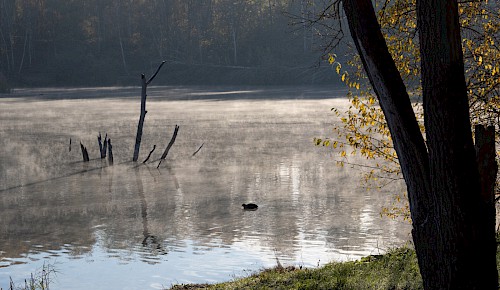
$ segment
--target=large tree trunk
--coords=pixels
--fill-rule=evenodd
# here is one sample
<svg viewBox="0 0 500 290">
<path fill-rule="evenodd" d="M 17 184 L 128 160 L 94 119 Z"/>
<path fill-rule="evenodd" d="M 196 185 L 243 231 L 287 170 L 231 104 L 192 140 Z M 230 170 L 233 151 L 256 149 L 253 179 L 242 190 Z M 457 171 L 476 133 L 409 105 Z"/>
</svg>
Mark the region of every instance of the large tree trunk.
<svg viewBox="0 0 500 290">
<path fill-rule="evenodd" d="M 496 250 L 494 227 L 486 229 L 483 225 L 488 224 L 488 201 L 481 198 L 481 186 L 472 137 L 464 69 L 458 13 L 458 5 L 456 0 L 417 0 L 417 22 L 419 28 L 424 114 L 430 165 L 430 176 L 431 186 L 438 202 L 433 210 L 439 233 L 436 248 L 436 260 L 432 261 L 432 265 L 420 265 L 433 268 L 439 265 L 439 273 L 431 273 L 428 281 L 442 289 L 447 286 L 451 289 L 497 289 Z M 423 267 L 423 273 L 428 271 Z"/>
<path fill-rule="evenodd" d="M 425 289 L 496 289 L 497 281 L 494 245 L 494 228 L 482 226 L 487 223 L 492 211 L 485 211 L 485 202 L 481 201 L 479 176 L 476 166 L 469 119 L 457 17 L 457 7 L 453 0 L 419 2 L 419 24 L 422 47 L 425 121 L 428 143 L 427 149 L 419 129 L 403 82 L 386 45 L 370 0 L 344 0 L 343 5 L 349 24 L 350 31 L 370 81 L 378 98 L 388 124 L 407 188 L 413 225 L 412 233 Z M 443 2 L 439 7 L 435 2 Z M 440 22 L 436 26 L 433 21 Z"/>
</svg>

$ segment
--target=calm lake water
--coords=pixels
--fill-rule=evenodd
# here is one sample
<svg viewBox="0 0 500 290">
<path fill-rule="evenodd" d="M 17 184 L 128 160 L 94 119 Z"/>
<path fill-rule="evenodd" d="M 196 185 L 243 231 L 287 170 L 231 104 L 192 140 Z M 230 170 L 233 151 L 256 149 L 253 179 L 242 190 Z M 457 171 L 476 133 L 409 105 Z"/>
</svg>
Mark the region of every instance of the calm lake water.
<svg viewBox="0 0 500 290">
<path fill-rule="evenodd" d="M 161 289 L 175 283 L 228 281 L 277 264 L 313 267 L 332 261 L 354 260 L 367 255 L 380 253 L 409 240 L 410 224 L 380 216 L 382 207 L 390 204 L 394 192 L 404 190 L 401 183 L 380 191 L 363 189 L 358 168 L 337 167 L 333 150 L 313 146 L 313 137 L 332 136 L 332 126 L 337 120 L 330 108 L 342 108 L 348 105 L 343 92 L 326 87 L 236 88 L 151 87 L 148 91 L 147 113 L 139 161 L 144 160 L 153 146 L 157 146 L 150 163 L 143 165 L 131 163 L 140 105 L 140 88 L 54 89 L 17 90 L 14 94 L 0 98 L 0 287 L 8 288 L 10 277 L 18 284 L 49 263 L 57 270 L 50 289 Z M 97 132 L 107 133 L 113 146 L 114 167 L 99 158 Z M 158 160 L 170 139 L 176 124 L 180 125 L 179 135 L 166 160 L 157 168 Z M 258 211 L 243 211 L 240 204 L 255 201 L 259 206 Z M 83 163 L 79 141 L 88 148 L 91 162 Z M 192 156 L 203 143 L 201 150 Z"/>
</svg>

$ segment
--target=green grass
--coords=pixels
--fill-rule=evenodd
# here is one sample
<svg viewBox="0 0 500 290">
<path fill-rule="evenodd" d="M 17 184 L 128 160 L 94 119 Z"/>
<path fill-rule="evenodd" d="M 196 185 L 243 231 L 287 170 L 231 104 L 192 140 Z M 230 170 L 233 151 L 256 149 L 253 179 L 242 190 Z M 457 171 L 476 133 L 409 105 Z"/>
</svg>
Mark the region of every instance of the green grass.
<svg viewBox="0 0 500 290">
<path fill-rule="evenodd" d="M 423 289 L 415 252 L 412 248 L 403 247 L 390 251 L 383 255 L 374 255 L 363 258 L 359 261 L 341 262 L 330 263 L 320 268 L 307 268 L 301 269 L 293 267 L 285 267 L 279 266 L 272 269 L 267 269 L 248 277 L 236 279 L 232 281 L 218 284 L 197 284 L 175 285 L 171 288 L 175 290 L 184 289 L 302 289 L 387 289 L 395 290 L 412 289 Z M 44 265 L 40 272 L 26 280 L 24 285 L 18 286 L 11 283 L 9 290 L 19 289 L 26 290 L 47 290 L 55 272 L 53 265 Z M 496 250 L 497 268 L 500 269 L 500 251 Z M 500 235 L 496 239 L 500 243 Z"/>
<path fill-rule="evenodd" d="M 383 289 L 398 290 L 423 289 L 421 276 L 418 267 L 416 255 L 414 250 L 406 247 L 402 247 L 388 252 L 384 255 L 377 255 L 369 256 L 357 261 L 330 263 L 320 268 L 308 269 L 300 269 L 292 267 L 267 269 L 253 275 L 228 282 L 216 284 L 197 284 L 175 285 L 171 288 L 175 290 L 184 289 L 306 289 Z M 500 269 L 500 247 L 497 247 L 497 269 Z M 497 244 L 500 244 L 500 233 L 497 233 Z"/>
<path fill-rule="evenodd" d="M 407 248 L 400 248 L 382 255 L 369 256 L 357 261 L 338 263 L 330 263 L 320 268 L 310 269 L 301 269 L 290 267 L 286 268 L 280 267 L 265 270 L 251 276 L 220 284 L 175 285 L 171 289 L 177 290 L 182 289 L 395 289 L 423 289 L 420 275 L 414 250 Z"/>
</svg>

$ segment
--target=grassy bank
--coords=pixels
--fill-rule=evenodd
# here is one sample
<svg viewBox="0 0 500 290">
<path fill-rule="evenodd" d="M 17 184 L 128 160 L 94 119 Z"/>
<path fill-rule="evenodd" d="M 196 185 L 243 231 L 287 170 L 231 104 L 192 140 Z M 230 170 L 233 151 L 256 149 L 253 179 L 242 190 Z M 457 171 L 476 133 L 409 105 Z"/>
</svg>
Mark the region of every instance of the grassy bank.
<svg viewBox="0 0 500 290">
<path fill-rule="evenodd" d="M 402 290 L 423 289 L 422 282 L 417 263 L 415 251 L 409 248 L 399 248 L 382 255 L 368 256 L 358 261 L 331 263 L 320 268 L 310 269 L 287 268 L 279 267 L 262 271 L 251 276 L 219 284 L 199 284 L 177 285 L 170 288 L 176 290 L 187 289 L 301 289 L 381 289 Z M 497 269 L 500 269 L 500 247 L 497 247 Z M 497 244 L 500 240 L 500 235 L 497 235 Z"/>
<path fill-rule="evenodd" d="M 320 268 L 307 268 L 301 269 L 294 267 L 276 267 L 272 269 L 267 269 L 253 275 L 218 284 L 196 284 L 174 285 L 171 289 L 175 290 L 186 289 L 190 290 L 197 289 L 353 289 L 402 290 L 423 289 L 414 249 L 404 247 L 390 251 L 386 254 L 369 256 L 357 261 L 330 263 Z M 44 290 L 49 289 L 49 284 L 56 271 L 49 265 L 44 265 L 40 275 L 32 276 L 30 280 L 25 281 L 25 285 L 17 286 L 12 283 L 6 290 L 20 289 L 25 290 Z M 500 269 L 500 253 L 497 248 L 497 268 Z"/>
<path fill-rule="evenodd" d="M 266 270 L 251 276 L 224 283 L 210 285 L 206 284 L 188 285 L 177 285 L 171 288 L 175 290 L 184 289 L 422 289 L 422 283 L 414 250 L 407 248 L 400 248 L 383 255 L 369 256 L 357 261 L 338 263 L 331 263 L 320 268 L 310 269 L 286 268 L 280 267 Z"/>
</svg>

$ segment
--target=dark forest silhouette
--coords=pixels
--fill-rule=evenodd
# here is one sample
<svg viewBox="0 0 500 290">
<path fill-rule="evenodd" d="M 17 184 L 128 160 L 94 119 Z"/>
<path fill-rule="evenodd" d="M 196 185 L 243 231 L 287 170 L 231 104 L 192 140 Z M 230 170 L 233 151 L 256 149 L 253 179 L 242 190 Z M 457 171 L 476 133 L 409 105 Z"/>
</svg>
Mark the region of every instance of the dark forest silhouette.
<svg viewBox="0 0 500 290">
<path fill-rule="evenodd" d="M 287 15 L 300 15 L 305 18 L 313 14 L 316 7 L 308 1 L 263 0 L 257 1 L 186 1 L 182 0 L 166 1 L 130 1 L 102 0 L 66 1 L 0 0 L 0 82 L 7 82 L 13 86 L 71 86 L 132 85 L 137 83 L 137 76 L 144 72 L 152 74 L 160 61 L 166 60 L 166 69 L 157 80 L 157 84 L 264 84 L 331 83 L 336 77 L 331 68 L 320 61 L 323 53 L 318 47 L 322 47 L 318 32 L 305 22 L 295 21 Z"/>
</svg>

